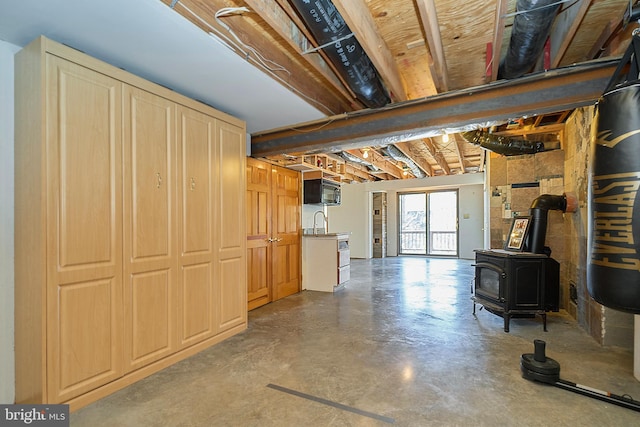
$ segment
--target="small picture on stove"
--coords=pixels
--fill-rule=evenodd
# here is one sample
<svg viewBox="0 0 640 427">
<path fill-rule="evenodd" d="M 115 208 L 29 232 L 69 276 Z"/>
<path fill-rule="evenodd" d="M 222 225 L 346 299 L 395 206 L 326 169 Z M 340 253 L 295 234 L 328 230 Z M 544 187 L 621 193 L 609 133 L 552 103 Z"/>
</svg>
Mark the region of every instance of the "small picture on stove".
<svg viewBox="0 0 640 427">
<path fill-rule="evenodd" d="M 529 216 L 517 216 L 513 218 L 507 242 L 505 246 L 505 250 L 516 251 L 523 251 L 531 217 Z"/>
</svg>

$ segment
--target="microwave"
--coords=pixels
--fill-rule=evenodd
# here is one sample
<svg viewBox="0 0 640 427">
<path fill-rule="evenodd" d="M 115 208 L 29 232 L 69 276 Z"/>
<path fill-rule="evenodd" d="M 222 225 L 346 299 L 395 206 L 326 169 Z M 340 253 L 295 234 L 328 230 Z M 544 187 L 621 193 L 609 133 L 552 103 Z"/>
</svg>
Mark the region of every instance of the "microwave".
<svg viewBox="0 0 640 427">
<path fill-rule="evenodd" d="M 303 193 L 303 198 L 304 204 L 340 205 L 341 201 L 341 188 L 339 183 L 323 179 L 313 179 L 309 180 L 304 180 Z"/>
</svg>

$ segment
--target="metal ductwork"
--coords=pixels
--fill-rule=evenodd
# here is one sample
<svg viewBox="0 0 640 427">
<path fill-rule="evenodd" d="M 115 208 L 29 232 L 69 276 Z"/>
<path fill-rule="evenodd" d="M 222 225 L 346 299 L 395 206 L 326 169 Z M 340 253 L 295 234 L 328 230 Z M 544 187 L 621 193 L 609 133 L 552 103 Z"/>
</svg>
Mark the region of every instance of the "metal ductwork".
<svg viewBox="0 0 640 427">
<path fill-rule="evenodd" d="M 390 145 L 383 149 L 383 150 L 388 156 L 397 161 L 405 163 L 410 169 L 412 174 L 417 178 L 424 178 L 426 175 L 417 165 L 413 160 L 408 157 L 397 148 L 392 145 Z"/>
<path fill-rule="evenodd" d="M 571 193 L 566 193 L 560 196 L 556 195 L 543 194 L 533 201 L 529 211 L 531 218 L 531 227 L 525 250 L 529 252 L 536 253 L 543 253 L 548 252 L 547 255 L 550 256 L 550 249 L 544 246 L 546 237 L 548 210 L 559 210 L 563 212 L 575 212 L 577 209 L 577 198 Z"/>
<path fill-rule="evenodd" d="M 474 131 L 460 133 L 468 142 L 482 147 L 496 153 L 508 156 L 528 154 L 532 154 L 544 151 L 544 142 L 530 141 L 503 136 L 497 136 L 482 130 Z"/>
<path fill-rule="evenodd" d="M 517 0 L 515 16 L 509 45 L 506 55 L 499 65 L 498 79 L 511 79 L 519 77 L 529 72 L 534 67 L 544 48 L 545 43 L 549 35 L 553 21 L 560 7 L 560 3 L 556 0 Z"/>
<path fill-rule="evenodd" d="M 334 5 L 328 0 L 291 0 L 291 3 L 317 42 L 321 46 L 344 80 L 355 94 L 357 99 L 369 108 L 379 108 L 389 103 L 390 99 L 384 87 L 374 66 Z"/>
<path fill-rule="evenodd" d="M 371 163 L 358 157 L 351 154 L 345 151 L 339 153 L 339 156 L 348 161 L 366 166 L 370 171 L 374 171 L 375 172 L 380 171 L 380 169 Z"/>
</svg>

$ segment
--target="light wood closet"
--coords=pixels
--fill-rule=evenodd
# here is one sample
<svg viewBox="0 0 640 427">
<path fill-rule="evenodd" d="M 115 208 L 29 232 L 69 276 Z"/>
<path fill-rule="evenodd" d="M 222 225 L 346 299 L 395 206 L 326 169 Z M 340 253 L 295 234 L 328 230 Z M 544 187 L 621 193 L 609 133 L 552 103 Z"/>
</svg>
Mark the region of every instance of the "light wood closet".
<svg viewBox="0 0 640 427">
<path fill-rule="evenodd" d="M 15 303 L 16 403 L 70 403 L 72 411 L 244 330 L 247 323 L 245 215 L 245 123 L 41 36 L 16 55 Z"/>
<path fill-rule="evenodd" d="M 253 158 L 247 158 L 247 254 L 248 276 L 248 306 L 250 310 L 301 291 L 301 217 L 300 186 L 301 174 L 297 171 L 284 168 Z"/>
</svg>

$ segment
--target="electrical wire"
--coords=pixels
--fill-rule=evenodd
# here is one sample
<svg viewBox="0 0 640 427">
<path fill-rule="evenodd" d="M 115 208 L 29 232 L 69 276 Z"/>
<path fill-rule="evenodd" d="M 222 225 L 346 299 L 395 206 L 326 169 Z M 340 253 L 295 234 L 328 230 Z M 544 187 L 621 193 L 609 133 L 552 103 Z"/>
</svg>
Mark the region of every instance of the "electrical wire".
<svg viewBox="0 0 640 427">
<path fill-rule="evenodd" d="M 232 40 L 230 39 L 223 33 L 203 19 L 187 6 L 180 2 L 176 3 L 202 24 L 211 30 L 216 36 L 221 38 L 225 40 L 227 44 L 234 44 Z M 245 55 L 247 53 L 241 50 L 239 50 Z"/>
<path fill-rule="evenodd" d="M 224 28 L 231 33 L 236 41 L 233 40 L 201 17 L 195 12 L 178 0 L 174 0 L 171 6 L 172 10 L 177 4 L 181 7 L 204 26 L 211 30 L 209 33 L 210 37 L 214 36 L 219 37 L 221 42 L 229 47 L 236 48 L 241 54 L 247 62 L 253 61 L 255 64 L 262 68 L 281 84 L 290 90 L 317 107 L 319 107 L 331 115 L 337 114 L 333 110 L 321 102 L 307 95 L 292 85 L 285 79 L 278 75 L 276 71 L 284 70 L 288 75 L 292 75 L 286 68 L 272 61 L 268 60 L 254 48 L 241 41 L 234 32 L 215 15 L 224 16 L 228 16 L 232 9 L 249 9 L 245 8 L 225 8 L 221 9 L 214 15 L 218 23 Z M 264 62 L 275 64 L 276 68 L 268 67 Z M 255 55 L 251 55 L 241 47 L 251 51 Z"/>
<path fill-rule="evenodd" d="M 214 17 L 220 26 L 225 29 L 228 33 L 232 35 L 235 40 L 247 50 L 255 55 L 256 59 L 261 63 L 263 67 L 273 72 L 278 71 L 283 71 L 290 75 L 291 73 L 286 68 L 279 64 L 264 57 L 261 53 L 251 46 L 243 42 L 228 25 L 227 25 L 219 18 L 249 12 L 249 9 L 245 7 L 227 7 L 219 10 L 215 13 Z"/>
<path fill-rule="evenodd" d="M 506 18 L 516 16 L 522 14 L 531 12 L 554 6 L 561 4 L 567 3 L 573 1 L 574 3 L 578 1 L 576 0 L 559 0 L 559 1 L 527 10 L 521 11 L 517 11 L 512 13 L 506 14 L 501 16 L 501 18 Z"/>
</svg>

